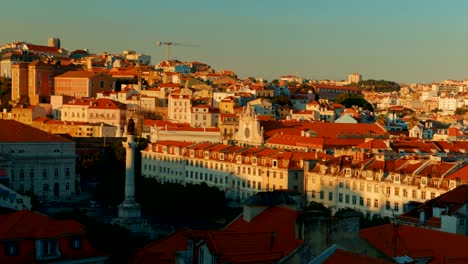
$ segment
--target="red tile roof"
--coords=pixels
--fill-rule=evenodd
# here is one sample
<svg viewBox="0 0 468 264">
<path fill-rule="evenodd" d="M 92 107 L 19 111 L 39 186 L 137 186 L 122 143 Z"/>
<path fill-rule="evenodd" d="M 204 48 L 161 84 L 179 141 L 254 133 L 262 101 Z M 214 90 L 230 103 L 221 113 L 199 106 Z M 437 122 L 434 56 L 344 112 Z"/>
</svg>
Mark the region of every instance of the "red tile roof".
<svg viewBox="0 0 468 264">
<path fill-rule="evenodd" d="M 383 137 L 387 136 L 386 130 L 377 124 L 365 124 L 361 123 L 355 124 L 330 123 L 303 121 L 262 121 L 261 124 L 264 128 L 264 137 L 268 138 L 276 134 L 281 133 L 295 135 L 301 135 L 301 132 L 305 130 L 312 130 L 317 133 L 317 137 L 330 138 L 358 138 L 378 136 Z"/>
<path fill-rule="evenodd" d="M 59 49 L 58 49 L 54 47 L 38 45 L 30 44 L 26 44 L 28 50 L 35 52 L 52 53 L 60 54 Z"/>
<path fill-rule="evenodd" d="M 82 225 L 78 222 L 71 220 L 55 220 L 41 214 L 26 210 L 4 214 L 0 214 L 0 222 L 2 223 L 0 226 L 0 239 L 12 239 L 31 238 L 35 239 L 55 237 L 65 234 L 80 234 L 84 232 Z"/>
<path fill-rule="evenodd" d="M 55 77 L 56 78 L 90 78 L 98 74 L 100 74 L 99 73 L 92 71 L 79 70 L 77 71 L 69 71 Z"/>
<path fill-rule="evenodd" d="M 464 166 L 446 176 L 446 179 L 451 180 L 455 180 L 459 179 L 460 181 L 464 183 L 468 183 L 468 164 L 465 164 Z"/>
<path fill-rule="evenodd" d="M 389 149 L 389 148 L 383 140 L 375 139 L 374 139 L 358 145 L 357 144 L 356 148 L 367 149 Z"/>
<path fill-rule="evenodd" d="M 175 263 L 175 253 L 178 251 L 186 251 L 188 248 L 188 239 L 191 235 L 192 231 L 188 228 L 184 228 L 179 230 L 173 234 L 146 246 L 142 249 L 137 252 L 133 259 L 132 263 L 136 264 L 153 263 L 162 263 L 160 264 L 169 263 Z"/>
<path fill-rule="evenodd" d="M 34 143 L 43 142 L 72 142 L 65 138 L 55 135 L 46 132 L 13 120 L 0 120 L 0 131 L 2 131 L 0 134 L 0 143 L 26 142 Z"/>
<path fill-rule="evenodd" d="M 273 251 L 280 251 L 284 253 L 284 256 L 288 255 L 296 248 L 304 242 L 296 239 L 295 234 L 296 220 L 298 216 L 299 212 L 287 208 L 279 207 L 269 207 L 264 211 L 249 222 L 245 221 L 242 216 L 238 218 L 224 229 L 227 231 L 232 231 L 244 233 L 255 232 L 274 232 L 276 237 L 276 243 L 273 247 Z"/>
<path fill-rule="evenodd" d="M 430 259 L 429 263 L 451 263 L 450 260 L 463 261 L 455 263 L 468 263 L 468 250 L 465 249 L 468 244 L 468 236 L 459 235 L 406 225 L 401 225 L 388 224 L 361 230 L 361 236 L 378 249 L 390 257 L 408 256 L 414 259 L 429 257 Z"/>
</svg>

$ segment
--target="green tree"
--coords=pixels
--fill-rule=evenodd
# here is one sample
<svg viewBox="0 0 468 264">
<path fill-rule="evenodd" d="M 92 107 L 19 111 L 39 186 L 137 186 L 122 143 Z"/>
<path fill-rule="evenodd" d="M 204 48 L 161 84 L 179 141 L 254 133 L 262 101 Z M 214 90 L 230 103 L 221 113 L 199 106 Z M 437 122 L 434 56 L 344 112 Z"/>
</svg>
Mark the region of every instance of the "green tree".
<svg viewBox="0 0 468 264">
<path fill-rule="evenodd" d="M 280 95 L 280 96 L 275 97 L 272 99 L 272 103 L 274 104 L 278 104 L 279 105 L 284 106 L 286 105 L 291 106 L 293 105 L 291 100 L 288 96 L 284 95 Z"/>
<path fill-rule="evenodd" d="M 381 114 L 379 115 L 378 115 L 376 119 L 377 123 L 379 123 L 381 125 L 385 125 L 385 124 L 387 120 L 387 116 L 385 114 Z"/>
<path fill-rule="evenodd" d="M 392 81 L 368 79 L 369 80 L 363 80 L 358 83 L 357 86 L 362 88 L 370 92 L 373 88 L 375 92 L 386 92 L 399 91 L 401 87 L 398 83 Z"/>
<path fill-rule="evenodd" d="M 459 116 L 465 115 L 468 111 L 468 107 L 465 106 L 461 107 L 455 108 L 457 109 L 453 112 L 457 115 L 461 115 Z"/>
<path fill-rule="evenodd" d="M 348 108 L 354 106 L 363 107 L 361 108 L 366 109 L 373 112 L 374 110 L 373 106 L 367 101 L 364 99 L 356 95 L 350 94 L 341 94 L 336 97 L 335 102 L 343 105 Z"/>
</svg>

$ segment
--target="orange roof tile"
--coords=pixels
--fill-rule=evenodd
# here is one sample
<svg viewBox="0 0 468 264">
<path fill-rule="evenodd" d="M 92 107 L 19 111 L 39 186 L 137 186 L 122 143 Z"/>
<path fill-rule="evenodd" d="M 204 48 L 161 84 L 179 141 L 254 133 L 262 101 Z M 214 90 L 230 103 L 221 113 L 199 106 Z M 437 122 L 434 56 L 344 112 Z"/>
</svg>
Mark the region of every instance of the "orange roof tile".
<svg viewBox="0 0 468 264">
<path fill-rule="evenodd" d="M 378 249 L 387 255 L 391 257 L 408 256 L 414 259 L 419 258 L 430 258 L 429 263 L 450 263 L 451 259 L 459 261 L 463 259 L 467 264 L 468 260 L 468 251 L 465 249 L 468 244 L 468 237 L 464 236 L 412 226 L 404 225 L 387 224 L 371 228 L 360 230 L 361 236 Z"/>
<path fill-rule="evenodd" d="M 26 210 L 25 210 L 4 214 L 0 214 L 0 222 L 2 223 L 0 226 L 0 239 L 18 239 L 23 238 L 35 239 L 57 237 L 66 234 L 81 234 L 85 232 L 82 226 L 79 222 L 71 220 L 58 220 L 52 219 L 47 216 Z"/>
<path fill-rule="evenodd" d="M 0 131 L 3 131 L 0 134 L 0 143 L 26 142 L 36 143 L 43 142 L 72 142 L 65 138 L 56 135 L 50 134 L 46 132 L 13 120 L 0 120 Z"/>
</svg>

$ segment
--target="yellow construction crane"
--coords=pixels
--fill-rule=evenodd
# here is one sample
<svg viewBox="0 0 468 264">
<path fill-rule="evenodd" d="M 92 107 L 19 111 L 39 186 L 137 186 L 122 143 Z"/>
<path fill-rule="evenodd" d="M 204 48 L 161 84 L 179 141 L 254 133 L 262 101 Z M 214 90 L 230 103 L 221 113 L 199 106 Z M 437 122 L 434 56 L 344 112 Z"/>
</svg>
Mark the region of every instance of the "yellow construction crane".
<svg viewBox="0 0 468 264">
<path fill-rule="evenodd" d="M 160 46 L 165 45 L 166 47 L 166 59 L 169 60 L 170 60 L 171 56 L 171 50 L 170 52 L 171 46 L 179 46 L 192 47 L 196 47 L 199 45 L 188 44 L 178 43 L 170 41 L 166 42 L 159 41 L 155 43 L 157 44 L 155 45 Z"/>
</svg>

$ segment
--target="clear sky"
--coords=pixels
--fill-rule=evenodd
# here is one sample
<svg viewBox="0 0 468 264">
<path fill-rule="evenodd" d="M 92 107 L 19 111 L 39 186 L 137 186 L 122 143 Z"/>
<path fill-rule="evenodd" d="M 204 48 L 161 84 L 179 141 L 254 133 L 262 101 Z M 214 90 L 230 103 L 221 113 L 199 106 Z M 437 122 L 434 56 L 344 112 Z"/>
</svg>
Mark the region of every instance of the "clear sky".
<svg viewBox="0 0 468 264">
<path fill-rule="evenodd" d="M 23 0 L 2 2 L 0 16 L 0 45 L 17 40 L 46 45 L 49 37 L 61 38 L 62 47 L 70 50 L 87 48 L 94 53 L 108 52 L 120 53 L 124 50 L 133 50 L 152 56 L 153 64 L 166 58 L 166 48 L 155 45 L 156 41 L 171 41 L 198 46 L 192 47 L 176 46 L 172 48 L 172 57 L 184 61 L 200 61 L 210 64 L 217 70 L 226 69 L 234 70 L 242 77 L 254 76 L 271 80 L 287 74 L 293 74 L 312 79 L 346 79 L 348 74 L 355 72 L 362 73 L 364 79 L 383 79 L 409 83 L 438 81 L 446 79 L 468 79 L 468 0 L 290 0 L 286 1 L 270 0 L 181 0 L 177 1 L 141 0 Z"/>
</svg>

